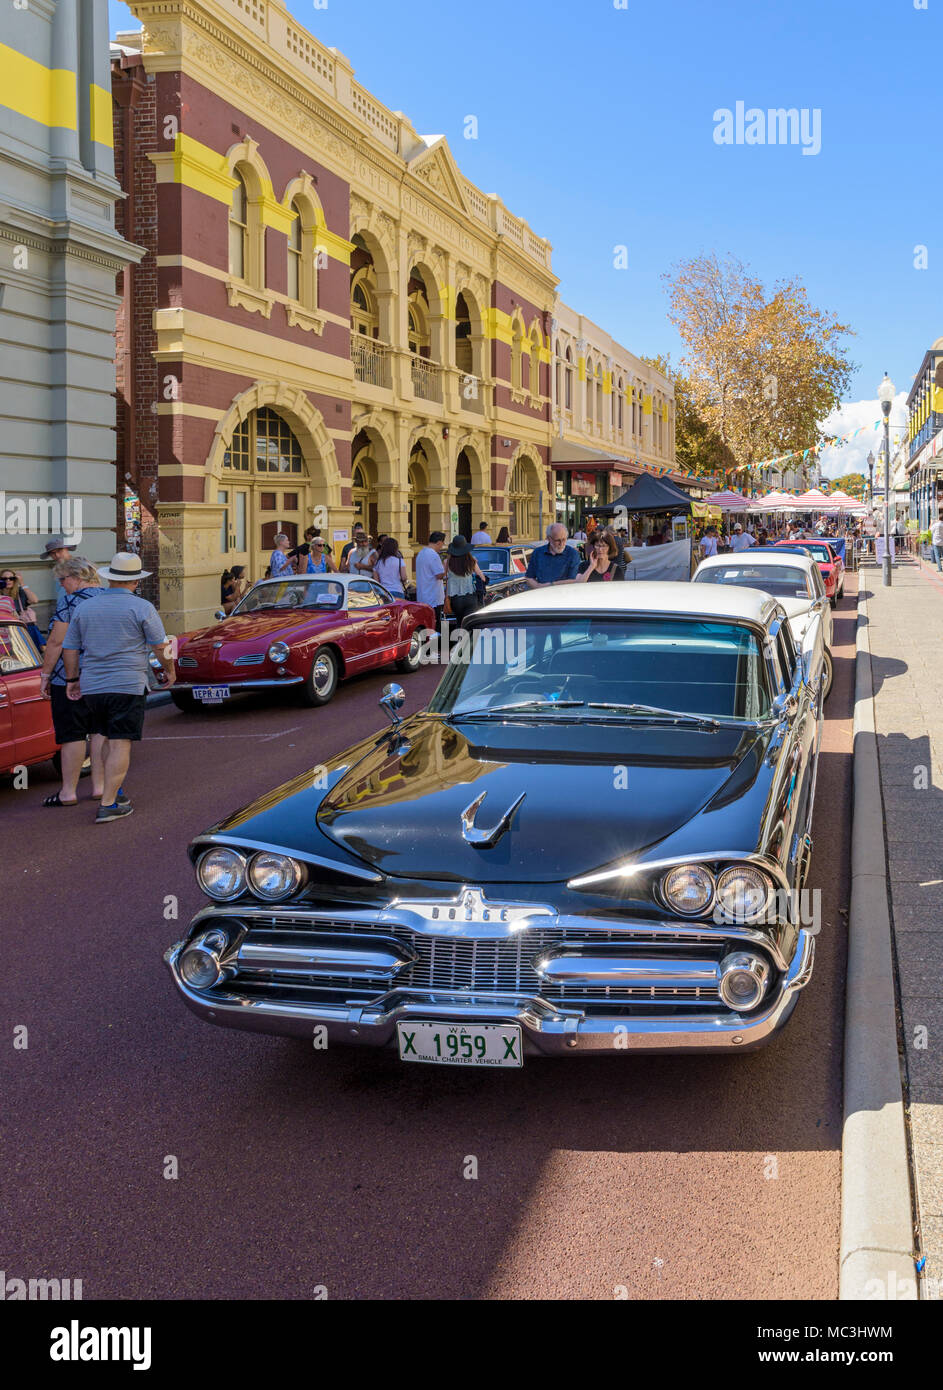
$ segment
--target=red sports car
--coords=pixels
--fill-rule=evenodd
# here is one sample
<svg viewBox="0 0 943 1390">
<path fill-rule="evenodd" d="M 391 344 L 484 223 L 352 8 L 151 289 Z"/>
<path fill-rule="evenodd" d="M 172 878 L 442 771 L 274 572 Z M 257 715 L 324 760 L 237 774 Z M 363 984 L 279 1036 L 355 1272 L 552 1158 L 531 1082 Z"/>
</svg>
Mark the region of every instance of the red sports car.
<svg viewBox="0 0 943 1390">
<path fill-rule="evenodd" d="M 58 747 L 53 729 L 50 703 L 42 698 L 40 690 L 41 655 L 23 624 L 3 602 L 0 606 L 0 773 L 47 760 L 57 761 Z"/>
<path fill-rule="evenodd" d="M 345 574 L 294 576 L 258 582 L 226 618 L 219 612 L 217 625 L 177 638 L 176 681 L 170 695 L 179 709 L 192 709 L 197 704 L 217 704 L 241 691 L 296 686 L 307 704 L 317 706 L 329 702 L 342 678 L 392 663 L 402 672 L 412 672 L 420 666 L 423 629 L 434 627 L 434 612 L 424 604 L 396 599 L 371 579 Z"/>
<path fill-rule="evenodd" d="M 840 557 L 825 540 L 816 540 L 812 541 L 798 540 L 783 540 L 776 543 L 777 547 L 788 547 L 801 550 L 817 562 L 825 584 L 826 593 L 832 608 L 835 608 L 844 591 L 844 564 Z"/>
</svg>

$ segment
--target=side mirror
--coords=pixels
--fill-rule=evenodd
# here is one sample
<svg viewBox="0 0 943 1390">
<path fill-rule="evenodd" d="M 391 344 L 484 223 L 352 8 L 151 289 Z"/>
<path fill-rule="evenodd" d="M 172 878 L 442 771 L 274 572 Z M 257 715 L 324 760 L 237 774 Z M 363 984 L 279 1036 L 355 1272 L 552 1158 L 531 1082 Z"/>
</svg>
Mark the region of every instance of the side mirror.
<svg viewBox="0 0 943 1390">
<path fill-rule="evenodd" d="M 224 610 L 221 608 L 215 611 L 213 615 L 215 621 L 223 621 L 227 616 Z"/>
<path fill-rule="evenodd" d="M 401 709 L 405 701 L 405 693 L 402 687 L 394 682 L 384 687 L 379 702 L 380 707 L 386 710 L 394 727 L 400 723 L 401 719 L 397 712 Z"/>
<path fill-rule="evenodd" d="M 774 713 L 780 719 L 792 720 L 798 711 L 798 702 L 795 696 L 790 693 L 775 696 L 772 707 Z"/>
</svg>

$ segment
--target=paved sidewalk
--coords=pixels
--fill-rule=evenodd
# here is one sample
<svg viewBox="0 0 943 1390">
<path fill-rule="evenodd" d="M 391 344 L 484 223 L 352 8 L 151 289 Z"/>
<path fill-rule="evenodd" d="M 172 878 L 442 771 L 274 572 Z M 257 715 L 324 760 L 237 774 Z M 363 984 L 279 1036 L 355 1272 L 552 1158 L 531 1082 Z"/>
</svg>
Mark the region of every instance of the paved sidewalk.
<svg viewBox="0 0 943 1390">
<path fill-rule="evenodd" d="M 892 587 L 883 587 L 880 571 L 869 567 L 860 572 L 860 586 L 867 591 L 867 616 L 874 690 L 875 725 L 880 766 L 892 922 L 902 1020 L 902 1072 L 909 1118 L 922 1252 L 927 1256 L 922 1297 L 943 1297 L 943 965 L 943 582 L 929 566 L 907 563 L 894 571 Z"/>
</svg>

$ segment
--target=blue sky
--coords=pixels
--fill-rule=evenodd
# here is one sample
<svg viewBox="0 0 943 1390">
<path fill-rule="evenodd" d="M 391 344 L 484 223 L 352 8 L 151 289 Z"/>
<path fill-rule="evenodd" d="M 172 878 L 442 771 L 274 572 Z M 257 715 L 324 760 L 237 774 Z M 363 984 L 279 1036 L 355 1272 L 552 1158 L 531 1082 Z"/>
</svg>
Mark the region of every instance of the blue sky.
<svg viewBox="0 0 943 1390">
<path fill-rule="evenodd" d="M 360 82 L 389 107 L 404 111 L 420 133 L 443 133 L 465 174 L 551 240 L 562 297 L 638 354 L 681 353 L 660 278 L 678 259 L 709 250 L 736 255 L 766 282 L 799 275 L 816 305 L 830 309 L 856 330 L 850 355 L 859 366 L 842 420 L 863 424 L 885 368 L 905 397 L 926 348 L 943 332 L 943 233 L 936 112 L 943 1 L 881 0 L 653 0 L 571 0 L 475 0 L 474 5 L 455 0 L 327 0 L 327 7 L 287 0 L 290 11 L 323 42 L 347 55 Z M 821 151 L 807 156 L 798 145 L 716 145 L 714 111 L 743 101 L 748 108 L 798 107 L 821 111 Z M 829 475 L 858 465 L 873 441 L 864 436 L 825 464 Z M 112 29 L 139 27 L 125 6 L 111 0 Z M 613 268 L 613 247 L 628 247 L 628 269 Z M 478 139 L 462 138 L 467 115 L 478 117 Z M 927 269 L 914 268 L 916 246 L 927 247 Z"/>
</svg>

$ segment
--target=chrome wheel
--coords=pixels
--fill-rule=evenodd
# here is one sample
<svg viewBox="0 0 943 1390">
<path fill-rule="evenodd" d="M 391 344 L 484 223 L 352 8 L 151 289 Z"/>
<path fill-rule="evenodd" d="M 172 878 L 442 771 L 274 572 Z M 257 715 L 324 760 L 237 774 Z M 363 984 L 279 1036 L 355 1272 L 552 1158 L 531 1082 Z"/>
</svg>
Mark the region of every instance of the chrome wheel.
<svg viewBox="0 0 943 1390">
<path fill-rule="evenodd" d="M 417 627 L 412 635 L 408 652 L 406 656 L 396 661 L 395 665 L 397 670 L 404 673 L 411 673 L 418 669 L 420 662 L 422 640 L 421 631 Z"/>
<path fill-rule="evenodd" d="M 336 656 L 330 649 L 324 648 L 316 652 L 304 686 L 304 697 L 307 703 L 314 706 L 326 704 L 333 696 L 338 682 L 339 670 Z"/>
</svg>

